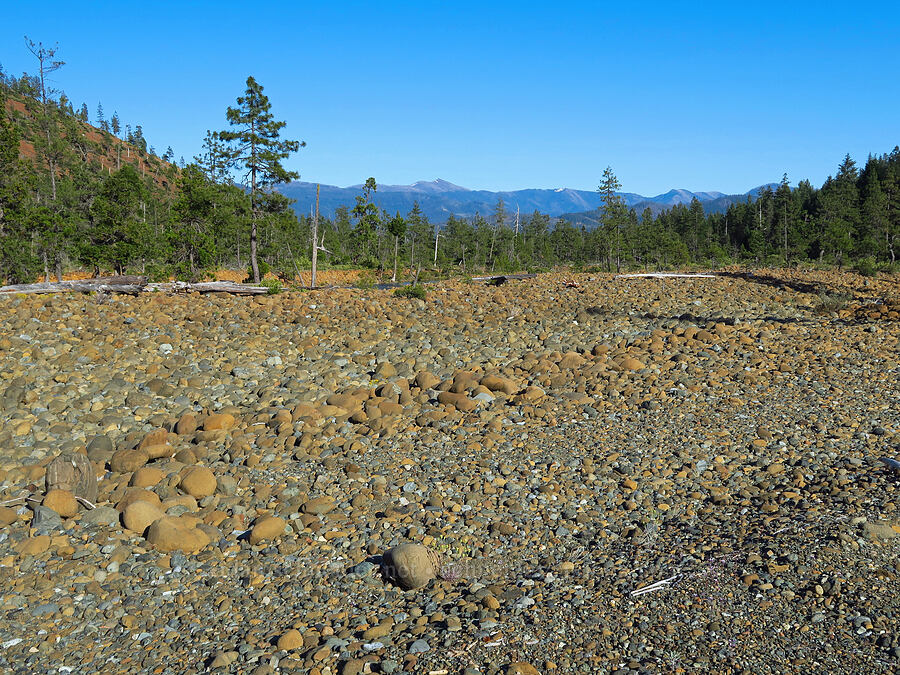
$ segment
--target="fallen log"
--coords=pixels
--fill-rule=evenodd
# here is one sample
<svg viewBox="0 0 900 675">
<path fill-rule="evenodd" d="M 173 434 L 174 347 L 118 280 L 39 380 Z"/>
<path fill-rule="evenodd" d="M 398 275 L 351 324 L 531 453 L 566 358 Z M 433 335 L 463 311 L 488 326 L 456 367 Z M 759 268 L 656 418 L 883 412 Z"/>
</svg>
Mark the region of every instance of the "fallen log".
<svg viewBox="0 0 900 675">
<path fill-rule="evenodd" d="M 80 280 L 12 285 L 0 287 L 0 294 L 27 294 L 77 292 L 91 292 L 114 293 L 136 295 L 142 292 L 157 292 L 162 291 L 174 293 L 196 292 L 201 293 L 220 292 L 238 295 L 256 295 L 269 293 L 269 289 L 263 286 L 244 285 L 228 281 L 217 281 L 193 283 L 181 282 L 147 283 L 145 276 L 112 276 Z"/>
<path fill-rule="evenodd" d="M 146 284 L 144 291 L 165 291 L 175 293 L 181 293 L 194 292 L 201 293 L 220 292 L 238 295 L 256 295 L 269 293 L 269 289 L 264 286 L 255 286 L 240 284 L 228 281 L 215 281 L 191 283 L 175 281 L 174 282 Z"/>
<path fill-rule="evenodd" d="M 638 273 L 634 274 L 620 274 L 615 276 L 616 279 L 623 278 L 623 279 L 632 278 L 706 278 L 714 278 L 717 276 L 713 274 L 697 273 L 693 274 L 681 273 Z"/>
<path fill-rule="evenodd" d="M 498 286 L 510 280 L 517 280 L 528 279 L 537 277 L 537 274 L 532 273 L 530 274 L 520 274 L 498 275 L 476 277 L 472 277 L 471 281 L 485 281 L 490 285 L 494 285 Z"/>
<path fill-rule="evenodd" d="M 99 277 L 90 279 L 11 285 L 0 287 L 0 294 L 35 294 L 69 292 L 95 292 L 118 293 L 137 295 L 147 285 L 146 277 L 130 275 L 118 275 L 120 276 Z"/>
</svg>

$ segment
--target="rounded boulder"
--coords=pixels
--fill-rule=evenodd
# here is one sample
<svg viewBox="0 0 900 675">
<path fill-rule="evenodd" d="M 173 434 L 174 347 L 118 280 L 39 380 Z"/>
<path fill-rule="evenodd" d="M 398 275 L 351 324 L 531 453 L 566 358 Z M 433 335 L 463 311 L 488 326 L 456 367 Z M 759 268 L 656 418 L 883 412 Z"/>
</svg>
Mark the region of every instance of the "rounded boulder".
<svg viewBox="0 0 900 675">
<path fill-rule="evenodd" d="M 439 565 L 439 558 L 435 552 L 424 546 L 416 544 L 401 544 L 387 551 L 382 557 L 381 569 L 382 573 L 388 580 L 406 590 L 416 589 L 424 586 L 437 576 Z"/>
<path fill-rule="evenodd" d="M 212 471 L 205 467 L 195 467 L 188 470 L 180 482 L 181 489 L 188 494 L 196 499 L 201 499 L 211 495 L 215 492 L 217 485 L 216 477 Z"/>
</svg>

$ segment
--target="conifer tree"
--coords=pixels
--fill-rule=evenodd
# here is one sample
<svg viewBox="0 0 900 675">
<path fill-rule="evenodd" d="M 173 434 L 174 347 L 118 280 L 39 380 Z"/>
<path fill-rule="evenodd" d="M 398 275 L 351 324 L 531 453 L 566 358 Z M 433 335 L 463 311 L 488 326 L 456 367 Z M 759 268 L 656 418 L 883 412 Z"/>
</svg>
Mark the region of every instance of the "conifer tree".
<svg viewBox="0 0 900 675">
<path fill-rule="evenodd" d="M 269 100 L 262 88 L 251 75 L 247 80 L 245 94 L 237 98 L 237 107 L 228 107 L 226 117 L 232 129 L 220 132 L 217 137 L 226 144 L 225 156 L 229 165 L 242 172 L 244 181 L 249 180 L 250 198 L 250 259 L 254 282 L 259 283 L 260 275 L 257 257 L 258 250 L 257 231 L 261 212 L 262 192 L 273 185 L 299 178 L 299 174 L 285 169 L 281 162 L 306 143 L 294 140 L 281 140 L 280 133 L 286 122 L 274 120 Z"/>
<path fill-rule="evenodd" d="M 601 218 L 606 230 L 605 235 L 605 241 L 607 249 L 607 263 L 610 268 L 610 262 L 613 243 L 615 243 L 616 253 L 616 266 L 617 272 L 621 272 L 621 228 L 626 215 L 625 206 L 617 192 L 622 187 L 610 166 L 603 171 L 601 182 L 597 190 L 602 195 L 603 205 L 600 210 Z M 616 234 L 613 241 L 613 232 Z"/>
</svg>

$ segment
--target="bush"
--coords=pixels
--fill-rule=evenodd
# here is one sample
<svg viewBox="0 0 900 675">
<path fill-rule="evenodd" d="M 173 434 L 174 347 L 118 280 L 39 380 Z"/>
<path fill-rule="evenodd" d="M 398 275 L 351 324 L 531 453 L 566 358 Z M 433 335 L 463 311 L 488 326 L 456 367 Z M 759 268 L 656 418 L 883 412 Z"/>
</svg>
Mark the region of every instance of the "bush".
<svg viewBox="0 0 900 675">
<path fill-rule="evenodd" d="M 375 284 L 375 275 L 371 272 L 361 272 L 357 280 L 356 286 L 361 289 L 367 290 L 373 288 Z"/>
<path fill-rule="evenodd" d="M 279 280 L 275 279 L 263 279 L 260 284 L 262 286 L 267 288 L 267 294 L 272 295 L 282 292 L 283 288 L 282 284 Z"/>
<path fill-rule="evenodd" d="M 858 261 L 856 267 L 856 271 L 860 274 L 867 277 L 874 277 L 877 273 L 877 266 L 875 260 L 870 257 L 863 258 Z"/>
<path fill-rule="evenodd" d="M 269 264 L 264 261 L 258 260 L 258 265 L 260 277 L 261 279 L 267 275 L 271 270 Z M 251 265 L 247 270 L 247 277 L 243 283 L 254 282 L 252 267 Z"/>
<path fill-rule="evenodd" d="M 420 284 L 416 284 L 396 289 L 393 294 L 398 297 L 402 297 L 419 299 L 425 301 L 427 296 L 425 288 Z"/>
<path fill-rule="evenodd" d="M 819 294 L 819 302 L 813 310 L 818 314 L 832 314 L 844 309 L 852 298 L 849 294 L 841 293 L 830 294 L 823 292 Z"/>
</svg>

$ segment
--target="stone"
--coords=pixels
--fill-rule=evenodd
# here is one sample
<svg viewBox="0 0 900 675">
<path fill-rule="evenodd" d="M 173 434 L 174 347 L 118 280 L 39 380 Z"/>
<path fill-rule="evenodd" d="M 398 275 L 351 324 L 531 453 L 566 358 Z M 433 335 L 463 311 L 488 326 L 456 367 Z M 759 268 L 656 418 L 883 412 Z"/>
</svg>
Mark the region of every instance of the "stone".
<svg viewBox="0 0 900 675">
<path fill-rule="evenodd" d="M 20 556 L 39 555 L 47 551 L 50 547 L 51 539 L 48 535 L 38 535 L 24 540 L 18 545 L 17 550 Z"/>
<path fill-rule="evenodd" d="M 128 505 L 137 501 L 144 501 L 159 506 L 161 502 L 160 497 L 154 492 L 141 488 L 132 487 L 126 490 L 125 494 L 122 498 L 116 505 L 116 509 L 120 512 L 124 512 Z"/>
<path fill-rule="evenodd" d="M 110 468 L 113 472 L 120 473 L 129 473 L 134 471 L 145 465 L 149 461 L 149 457 L 147 453 L 141 450 L 133 449 L 123 449 L 115 452 L 110 459 Z"/>
<path fill-rule="evenodd" d="M 176 424 L 175 429 L 176 433 L 180 435 L 187 435 L 192 434 L 198 429 L 198 424 L 196 416 L 192 413 L 184 413 Z"/>
<path fill-rule="evenodd" d="M 412 590 L 424 586 L 436 577 L 439 566 L 438 556 L 434 551 L 422 545 L 405 543 L 394 547 L 383 554 L 381 565 L 381 572 L 386 579 L 406 590 Z"/>
<path fill-rule="evenodd" d="M 209 469 L 205 467 L 192 467 L 186 472 L 179 485 L 182 490 L 196 499 L 201 499 L 215 493 L 217 486 L 217 481 L 214 473 Z"/>
<path fill-rule="evenodd" d="M 264 516 L 255 523 L 249 534 L 249 540 L 252 546 L 264 541 L 273 540 L 284 534 L 286 522 L 281 518 L 273 516 Z"/>
<path fill-rule="evenodd" d="M 143 450 L 149 447 L 168 444 L 168 437 L 169 433 L 167 429 L 163 428 L 157 428 L 147 433 L 137 446 L 137 450 Z"/>
<path fill-rule="evenodd" d="M 129 481 L 129 486 L 142 488 L 153 487 L 160 483 L 166 475 L 163 471 L 154 467 L 145 466 L 136 470 L 132 475 Z"/>
<path fill-rule="evenodd" d="M 645 367 L 643 363 L 636 358 L 629 356 L 625 356 L 620 360 L 619 364 L 622 369 L 628 371 L 635 371 L 643 369 Z"/>
<path fill-rule="evenodd" d="M 301 509 L 304 513 L 314 515 L 323 515 L 332 511 L 335 507 L 335 502 L 333 498 L 329 496 L 324 496 L 309 500 L 302 505 Z"/>
<path fill-rule="evenodd" d="M 135 501 L 127 506 L 122 514 L 122 520 L 123 524 L 127 529 L 142 535 L 150 525 L 164 515 L 163 511 L 155 505 L 145 501 Z"/>
<path fill-rule="evenodd" d="M 451 405 L 461 412 L 469 412 L 477 409 L 477 402 L 469 398 L 463 393 L 456 393 L 449 391 L 445 391 L 438 394 L 437 401 L 443 404 Z"/>
<path fill-rule="evenodd" d="M 864 536 L 871 541 L 885 540 L 891 540 L 900 537 L 900 525 L 894 525 L 887 521 L 880 521 L 876 522 L 867 522 L 863 524 L 862 528 Z"/>
<path fill-rule="evenodd" d="M 54 489 L 48 492 L 44 497 L 42 501 L 42 505 L 53 510 L 63 518 L 70 518 L 78 514 L 79 506 L 74 494 L 68 490 Z"/>
<path fill-rule="evenodd" d="M 145 452 L 150 460 L 172 457 L 175 454 L 176 450 L 173 446 L 167 443 L 162 444 L 147 446 L 141 449 L 141 451 Z"/>
<path fill-rule="evenodd" d="M 0 506 L 0 527 L 5 527 L 17 522 L 18 516 L 16 509 L 4 506 Z"/>
<path fill-rule="evenodd" d="M 423 391 L 432 389 L 442 382 L 437 376 L 428 371 L 420 371 L 416 376 L 414 381 L 417 387 Z"/>
<path fill-rule="evenodd" d="M 586 358 L 575 352 L 569 352 L 562 356 L 559 362 L 559 368 L 565 370 L 582 368 L 586 362 Z"/>
<path fill-rule="evenodd" d="M 98 435 L 93 437 L 87 446 L 87 457 L 93 461 L 107 462 L 114 452 L 115 448 L 110 438 L 105 435 Z"/>
<path fill-rule="evenodd" d="M 196 521 L 185 517 L 163 516 L 152 523 L 147 532 L 147 540 L 159 550 L 165 552 L 177 551 L 192 552 L 198 551 L 210 543 L 210 538 L 204 531 L 195 526 Z"/>
<path fill-rule="evenodd" d="M 501 392 L 508 395 L 514 395 L 519 389 L 515 382 L 507 378 L 494 375 L 487 375 L 480 380 L 480 385 L 485 387 L 493 392 Z"/>
<path fill-rule="evenodd" d="M 203 431 L 224 430 L 229 430 L 235 425 L 235 417 L 229 413 L 216 413 L 208 416 L 203 422 Z"/>
<path fill-rule="evenodd" d="M 362 638 L 368 642 L 370 642 L 389 635 L 393 626 L 393 620 L 389 620 L 378 624 L 363 631 Z"/>
<path fill-rule="evenodd" d="M 280 636 L 277 641 L 277 649 L 285 651 L 292 651 L 300 648 L 304 646 L 303 636 L 297 629 L 291 629 Z"/>
<path fill-rule="evenodd" d="M 32 527 L 45 532 L 47 531 L 60 530 L 64 529 L 64 525 L 61 516 L 54 510 L 48 507 L 41 505 L 32 506 L 33 510 L 33 517 L 31 523 Z"/>
<path fill-rule="evenodd" d="M 410 646 L 408 652 L 410 654 L 415 654 L 424 653 L 430 650 L 430 646 L 426 640 L 422 639 L 416 639 Z"/>
<path fill-rule="evenodd" d="M 540 671 L 528 662 L 514 662 L 508 665 L 505 671 L 506 675 L 540 675 Z"/>
<path fill-rule="evenodd" d="M 119 521 L 120 515 L 119 511 L 112 507 L 106 506 L 97 506 L 96 508 L 87 510 L 83 512 L 78 523 L 84 527 L 93 526 L 111 526 L 116 525 Z"/>
</svg>

